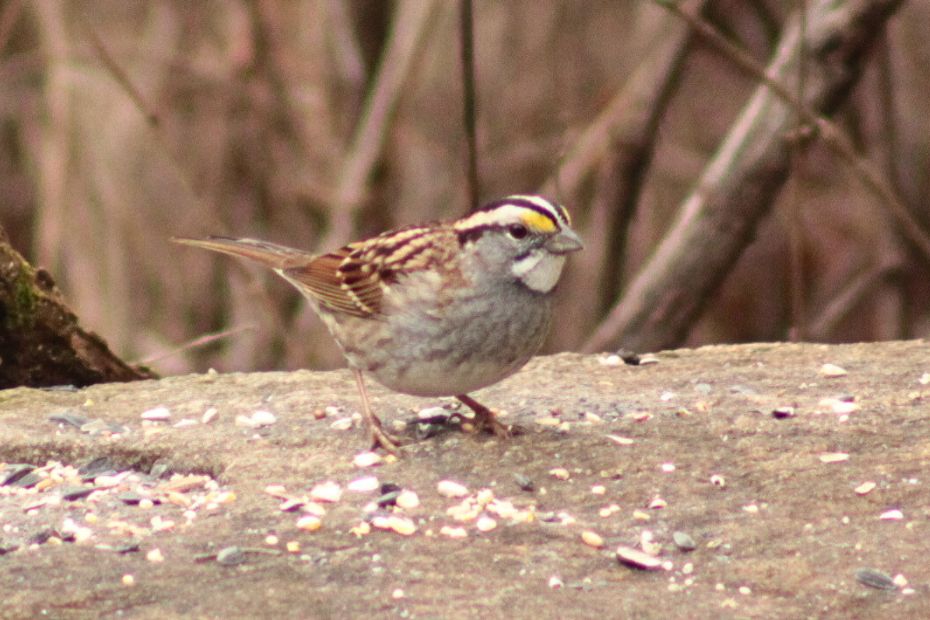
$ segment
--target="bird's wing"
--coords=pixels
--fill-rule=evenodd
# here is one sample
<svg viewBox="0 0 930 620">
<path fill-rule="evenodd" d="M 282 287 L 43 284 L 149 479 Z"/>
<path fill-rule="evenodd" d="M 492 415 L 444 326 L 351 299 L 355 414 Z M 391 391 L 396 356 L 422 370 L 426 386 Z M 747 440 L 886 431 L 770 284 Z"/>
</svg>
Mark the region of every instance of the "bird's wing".
<svg viewBox="0 0 930 620">
<path fill-rule="evenodd" d="M 377 263 L 370 260 L 363 244 L 351 244 L 335 251 L 315 258 L 307 263 L 280 270 L 281 275 L 329 310 L 354 316 L 369 317 L 381 313 L 382 287 L 382 271 Z"/>
</svg>

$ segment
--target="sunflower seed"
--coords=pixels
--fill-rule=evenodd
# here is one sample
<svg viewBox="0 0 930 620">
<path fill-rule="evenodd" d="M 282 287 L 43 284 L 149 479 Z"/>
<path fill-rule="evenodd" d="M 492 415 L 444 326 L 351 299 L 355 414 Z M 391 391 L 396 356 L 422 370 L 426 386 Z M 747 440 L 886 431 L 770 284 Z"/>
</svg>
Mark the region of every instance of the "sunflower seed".
<svg viewBox="0 0 930 620">
<path fill-rule="evenodd" d="M 245 561 L 245 553 L 237 546 L 229 546 L 219 551 L 216 555 L 216 561 L 223 565 L 230 566 L 239 564 Z"/>
<path fill-rule="evenodd" d="M 482 532 L 489 532 L 497 527 L 497 521 L 491 517 L 485 516 L 481 516 L 477 521 L 475 525 L 478 530 Z"/>
<path fill-rule="evenodd" d="M 599 548 L 604 547 L 604 539 L 600 535 L 593 531 L 589 530 L 586 530 L 581 533 L 581 538 L 584 543 L 592 547 Z"/>
<path fill-rule="evenodd" d="M 342 493 L 342 489 L 339 484 L 333 481 L 325 481 L 314 486 L 310 492 L 310 497 L 318 501 L 330 502 L 332 503 L 337 502 L 341 499 Z"/>
<path fill-rule="evenodd" d="M 437 490 L 440 495 L 450 498 L 456 498 L 463 497 L 468 494 L 468 488 L 461 484 L 450 480 L 441 480 L 437 485 Z"/>
<path fill-rule="evenodd" d="M 351 481 L 347 484 L 347 490 L 354 492 L 365 493 L 371 492 L 376 490 L 379 488 L 380 484 L 377 478 L 373 476 L 366 476 L 364 477 L 358 478 Z"/>
<path fill-rule="evenodd" d="M 633 548 L 624 546 L 619 546 L 616 551 L 616 555 L 619 562 L 626 565 L 643 570 L 657 570 L 662 568 L 663 562 L 659 558 Z"/>
<path fill-rule="evenodd" d="M 835 378 L 845 376 L 848 374 L 845 369 L 837 365 L 831 363 L 827 363 L 822 365 L 819 371 L 822 376 L 829 378 Z"/>
<path fill-rule="evenodd" d="M 680 531 L 675 531 L 673 534 L 673 541 L 678 548 L 683 551 L 693 551 L 697 546 L 695 541 L 688 533 Z"/>
<path fill-rule="evenodd" d="M 366 468 L 381 464 L 383 461 L 382 457 L 378 454 L 372 451 L 368 451 L 357 454 L 353 459 L 353 464 L 358 468 Z"/>
<path fill-rule="evenodd" d="M 322 526 L 322 519 L 316 515 L 304 515 L 299 518 L 296 523 L 296 528 L 306 531 L 314 531 L 319 530 Z"/>
<path fill-rule="evenodd" d="M 784 419 L 793 418 L 795 415 L 795 408 L 790 406 L 781 406 L 773 409 L 771 413 L 774 418 L 779 419 Z"/>
<path fill-rule="evenodd" d="M 86 417 L 70 411 L 64 411 L 64 412 L 53 414 L 49 416 L 48 420 L 55 423 L 67 425 L 79 429 L 80 429 L 90 420 Z"/>
<path fill-rule="evenodd" d="M 518 487 L 522 490 L 528 492 L 533 492 L 535 489 L 535 485 L 532 479 L 521 473 L 514 473 L 513 477 Z"/>
<path fill-rule="evenodd" d="M 895 590 L 897 587 L 892 577 L 886 573 L 873 568 L 860 568 L 855 573 L 855 577 L 858 582 L 866 586 L 878 589 L 887 590 Z"/>
<path fill-rule="evenodd" d="M 0 486 L 10 485 L 16 483 L 36 468 L 34 466 L 27 464 L 10 464 L 0 476 Z"/>
<path fill-rule="evenodd" d="M 420 504 L 419 498 L 415 492 L 411 490 L 403 490 L 397 495 L 395 504 L 399 507 L 405 509 L 412 509 L 418 507 Z"/>
<path fill-rule="evenodd" d="M 94 487 L 70 486 L 62 489 L 61 495 L 64 500 L 71 501 L 76 501 L 87 497 L 96 490 Z"/>
<path fill-rule="evenodd" d="M 151 421 L 165 421 L 171 418 L 171 411 L 166 407 L 160 406 L 162 407 L 156 407 L 145 411 L 140 415 L 141 419 Z"/>
</svg>

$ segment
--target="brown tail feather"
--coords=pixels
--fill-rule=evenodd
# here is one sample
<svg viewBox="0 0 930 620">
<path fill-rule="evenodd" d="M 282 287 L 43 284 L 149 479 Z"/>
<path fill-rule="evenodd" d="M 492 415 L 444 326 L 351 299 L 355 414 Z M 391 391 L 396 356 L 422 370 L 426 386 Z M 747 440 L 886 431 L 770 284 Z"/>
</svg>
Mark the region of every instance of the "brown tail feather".
<svg viewBox="0 0 930 620">
<path fill-rule="evenodd" d="M 259 240 L 247 238 L 235 238 L 212 236 L 206 239 L 172 238 L 173 242 L 223 253 L 252 260 L 273 269 L 283 269 L 303 264 L 313 259 L 314 255 L 303 251 Z"/>
</svg>

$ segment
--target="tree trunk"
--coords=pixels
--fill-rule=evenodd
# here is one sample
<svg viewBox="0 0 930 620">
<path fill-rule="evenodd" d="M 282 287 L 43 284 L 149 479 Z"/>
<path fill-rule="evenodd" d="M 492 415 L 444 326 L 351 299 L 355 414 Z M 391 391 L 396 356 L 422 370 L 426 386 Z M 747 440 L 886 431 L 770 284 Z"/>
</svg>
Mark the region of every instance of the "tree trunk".
<svg viewBox="0 0 930 620">
<path fill-rule="evenodd" d="M 21 386 L 38 387 L 60 385 L 84 386 L 96 383 L 155 378 L 149 370 L 130 366 L 114 355 L 100 337 L 81 328 L 76 317 L 67 306 L 49 274 L 28 264 L 22 256 L 11 247 L 0 230 L 0 389 Z"/>
<path fill-rule="evenodd" d="M 796 116 L 795 111 L 765 85 L 760 84 L 680 210 L 677 220 L 596 332 L 582 347 L 587 352 L 620 346 L 638 351 L 666 348 L 681 342 L 755 233 L 757 224 L 767 213 L 788 175 L 790 135 Z M 801 48 L 805 49 L 806 89 L 803 103 L 820 114 L 830 114 L 843 102 L 861 73 L 861 63 L 901 0 L 819 0 L 808 10 L 806 39 L 803 43 L 797 15 L 786 28 L 766 74 L 792 90 L 796 81 Z"/>
</svg>

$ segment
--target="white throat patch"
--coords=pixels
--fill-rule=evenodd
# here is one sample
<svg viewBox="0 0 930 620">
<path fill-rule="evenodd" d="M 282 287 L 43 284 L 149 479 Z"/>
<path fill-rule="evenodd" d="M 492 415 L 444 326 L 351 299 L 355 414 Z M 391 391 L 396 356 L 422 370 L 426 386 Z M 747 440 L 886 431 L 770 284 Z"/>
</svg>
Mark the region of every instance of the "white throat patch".
<svg viewBox="0 0 930 620">
<path fill-rule="evenodd" d="M 566 259 L 565 255 L 554 255 L 542 249 L 537 249 L 524 258 L 515 262 L 512 268 L 512 273 L 533 291 L 540 293 L 548 293 L 554 288 L 560 277 Z"/>
</svg>

